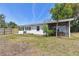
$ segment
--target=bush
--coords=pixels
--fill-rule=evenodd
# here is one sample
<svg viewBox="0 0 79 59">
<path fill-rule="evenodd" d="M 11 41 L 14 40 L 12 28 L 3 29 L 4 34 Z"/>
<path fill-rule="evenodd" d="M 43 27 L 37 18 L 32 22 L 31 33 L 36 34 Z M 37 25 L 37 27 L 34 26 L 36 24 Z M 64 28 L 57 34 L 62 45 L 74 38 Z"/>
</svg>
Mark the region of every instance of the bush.
<svg viewBox="0 0 79 59">
<path fill-rule="evenodd" d="M 53 28 L 52 30 L 48 28 L 48 26 L 49 25 L 45 24 L 43 26 L 43 32 L 46 33 L 46 36 L 52 35 L 54 32 Z"/>
</svg>

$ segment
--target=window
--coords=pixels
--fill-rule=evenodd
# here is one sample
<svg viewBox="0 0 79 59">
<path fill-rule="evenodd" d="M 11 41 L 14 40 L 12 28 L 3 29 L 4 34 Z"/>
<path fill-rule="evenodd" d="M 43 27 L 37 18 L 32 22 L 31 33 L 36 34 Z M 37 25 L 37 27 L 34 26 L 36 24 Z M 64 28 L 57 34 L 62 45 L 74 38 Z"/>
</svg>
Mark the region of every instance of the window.
<svg viewBox="0 0 79 59">
<path fill-rule="evenodd" d="M 27 27 L 27 30 L 31 30 L 31 27 Z"/>
<path fill-rule="evenodd" d="M 19 30 L 24 30 L 24 28 L 25 27 L 21 26 L 20 25 Z"/>
<path fill-rule="evenodd" d="M 27 27 L 25 25 L 25 30 L 27 30 Z"/>
<path fill-rule="evenodd" d="M 29 30 L 31 30 L 31 27 L 29 27 Z"/>
<path fill-rule="evenodd" d="M 28 31 L 28 26 L 27 29 Z"/>
<path fill-rule="evenodd" d="M 38 27 L 37 25 L 37 31 L 41 30 L 40 29 L 39 25 Z"/>
<path fill-rule="evenodd" d="M 26 27 L 26 30 L 28 30 L 28 27 Z"/>
</svg>

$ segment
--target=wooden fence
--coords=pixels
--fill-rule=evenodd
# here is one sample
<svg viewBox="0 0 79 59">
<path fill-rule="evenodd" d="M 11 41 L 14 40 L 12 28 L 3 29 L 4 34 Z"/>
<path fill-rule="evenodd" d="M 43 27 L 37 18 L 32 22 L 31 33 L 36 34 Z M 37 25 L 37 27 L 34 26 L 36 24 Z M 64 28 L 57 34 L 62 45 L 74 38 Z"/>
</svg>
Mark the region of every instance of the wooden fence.
<svg viewBox="0 0 79 59">
<path fill-rule="evenodd" d="M 18 31 L 18 29 L 6 28 L 0 28 L 0 34 L 16 34 Z"/>
</svg>

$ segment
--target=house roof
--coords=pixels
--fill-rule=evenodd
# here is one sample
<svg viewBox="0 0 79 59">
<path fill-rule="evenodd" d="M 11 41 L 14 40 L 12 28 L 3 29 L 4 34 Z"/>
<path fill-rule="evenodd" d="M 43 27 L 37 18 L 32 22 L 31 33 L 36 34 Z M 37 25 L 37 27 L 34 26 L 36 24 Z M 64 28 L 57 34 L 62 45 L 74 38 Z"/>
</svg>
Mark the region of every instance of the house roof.
<svg viewBox="0 0 79 59">
<path fill-rule="evenodd" d="M 45 23 L 39 23 L 35 24 L 31 24 L 25 25 L 19 25 L 22 26 L 32 26 L 43 25 Z"/>
<path fill-rule="evenodd" d="M 51 23 L 57 23 L 57 21 L 56 20 L 51 20 L 46 22 L 35 24 L 34 24 L 22 25 L 20 26 L 33 26 L 46 24 Z M 72 18 L 68 19 L 64 19 L 58 20 L 58 22 L 66 22 L 73 21 L 74 19 L 75 18 Z"/>
<path fill-rule="evenodd" d="M 58 20 L 58 23 L 59 22 L 64 22 L 73 21 L 74 19 L 75 18 L 71 18 L 69 19 L 64 19 Z M 48 22 L 45 23 L 57 23 L 57 22 L 57 20 L 51 20 Z"/>
</svg>

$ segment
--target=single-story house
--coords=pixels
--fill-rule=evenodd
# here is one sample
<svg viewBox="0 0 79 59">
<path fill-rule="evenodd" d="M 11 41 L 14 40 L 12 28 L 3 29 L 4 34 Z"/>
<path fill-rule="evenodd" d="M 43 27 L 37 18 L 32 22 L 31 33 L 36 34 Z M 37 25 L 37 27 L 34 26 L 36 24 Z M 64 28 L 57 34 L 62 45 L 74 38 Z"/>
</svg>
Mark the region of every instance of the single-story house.
<svg viewBox="0 0 79 59">
<path fill-rule="evenodd" d="M 51 20 L 51 21 L 43 23 L 37 24 L 33 24 L 20 26 L 20 30 L 19 30 L 18 34 L 25 34 L 23 33 L 28 34 L 32 34 L 45 35 L 45 33 L 43 31 L 43 25 L 46 24 L 47 24 L 49 29 L 51 29 L 56 30 L 56 26 L 57 22 L 56 20 Z M 72 18 L 68 19 L 58 20 L 58 28 L 57 26 L 58 30 L 58 35 L 60 35 L 69 36 L 70 38 L 70 22 L 74 20 L 75 19 Z M 55 34 L 56 34 L 56 33 L 55 32 Z"/>
</svg>

